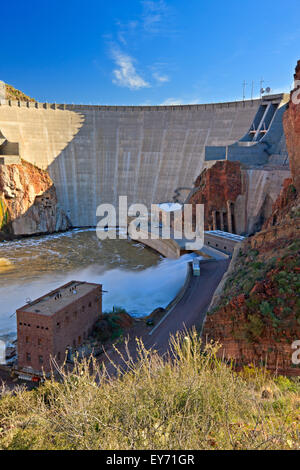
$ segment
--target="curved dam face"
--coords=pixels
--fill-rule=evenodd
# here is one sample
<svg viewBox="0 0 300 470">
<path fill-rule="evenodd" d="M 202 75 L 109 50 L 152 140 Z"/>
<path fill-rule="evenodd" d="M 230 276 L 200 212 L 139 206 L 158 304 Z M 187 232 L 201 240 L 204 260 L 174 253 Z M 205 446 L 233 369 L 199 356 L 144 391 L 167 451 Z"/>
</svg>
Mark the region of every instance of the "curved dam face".
<svg viewBox="0 0 300 470">
<path fill-rule="evenodd" d="M 111 203 L 117 205 L 119 195 L 128 196 L 128 203 L 145 203 L 149 208 L 152 203 L 159 203 L 172 200 L 176 187 L 191 187 L 203 168 L 206 146 L 229 146 L 243 137 L 248 131 L 262 101 L 258 100 L 204 105 L 125 107 L 105 106 L 56 105 L 2 101 L 0 107 L 0 129 L 9 141 L 19 143 L 20 157 L 48 171 L 55 184 L 59 200 L 74 226 L 95 226 L 97 222 L 96 213 L 97 206 L 102 203 Z"/>
</svg>

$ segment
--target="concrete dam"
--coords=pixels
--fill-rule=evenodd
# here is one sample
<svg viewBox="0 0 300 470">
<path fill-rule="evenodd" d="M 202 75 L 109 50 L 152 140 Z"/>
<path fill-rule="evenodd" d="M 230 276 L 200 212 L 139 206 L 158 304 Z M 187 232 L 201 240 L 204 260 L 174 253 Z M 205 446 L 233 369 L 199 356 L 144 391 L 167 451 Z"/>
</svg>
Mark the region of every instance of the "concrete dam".
<svg viewBox="0 0 300 470">
<path fill-rule="evenodd" d="M 285 107 L 284 95 L 273 95 L 258 100 L 212 104 L 165 106 L 102 106 L 68 105 L 0 100 L 0 129 L 7 149 L 18 149 L 20 157 L 48 171 L 55 185 L 60 203 L 74 226 L 96 226 L 96 207 L 102 203 L 118 204 L 118 195 L 128 196 L 128 203 L 145 203 L 149 208 L 151 204 L 172 201 L 175 191 L 181 188 L 190 188 L 204 167 L 222 158 L 230 158 L 231 152 L 236 160 L 240 153 L 248 162 L 247 148 L 251 147 L 250 162 L 253 157 L 253 164 L 264 164 L 274 155 L 281 160 L 283 132 L 280 114 Z M 267 141 L 269 133 L 272 137 L 272 146 L 266 158 L 265 149 L 271 147 L 260 144 L 260 134 Z M 12 150 L 10 158 L 16 158 Z M 266 125 L 262 123 L 264 116 Z M 238 147 L 236 142 L 242 142 Z"/>
</svg>

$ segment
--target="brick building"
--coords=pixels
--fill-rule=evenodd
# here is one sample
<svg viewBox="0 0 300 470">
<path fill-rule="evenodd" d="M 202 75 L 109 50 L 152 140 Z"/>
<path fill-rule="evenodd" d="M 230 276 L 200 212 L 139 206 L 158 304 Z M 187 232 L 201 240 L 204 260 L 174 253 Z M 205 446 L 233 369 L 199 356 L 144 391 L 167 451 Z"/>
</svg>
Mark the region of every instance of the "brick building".
<svg viewBox="0 0 300 470">
<path fill-rule="evenodd" d="M 102 285 L 83 282 L 72 281 L 59 288 L 29 303 L 16 311 L 17 315 L 18 357 L 18 368 L 48 373 L 51 369 L 51 356 L 55 358 L 58 364 L 62 364 L 65 358 L 66 350 L 70 348 L 74 349 L 78 348 L 91 332 L 94 324 L 102 313 Z"/>
</svg>

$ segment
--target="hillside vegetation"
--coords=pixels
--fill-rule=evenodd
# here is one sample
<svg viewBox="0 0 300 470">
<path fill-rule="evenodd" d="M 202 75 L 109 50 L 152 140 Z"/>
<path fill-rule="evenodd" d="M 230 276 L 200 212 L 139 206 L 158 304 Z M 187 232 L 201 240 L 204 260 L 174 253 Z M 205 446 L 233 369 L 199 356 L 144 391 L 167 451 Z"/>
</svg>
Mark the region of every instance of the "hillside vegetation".
<svg viewBox="0 0 300 470">
<path fill-rule="evenodd" d="M 299 298 L 300 284 L 300 197 L 295 186 L 287 179 L 273 209 L 272 215 L 265 223 L 263 230 L 245 240 L 232 260 L 232 265 L 225 278 L 223 289 L 216 300 L 207 317 L 203 331 L 203 337 L 223 344 L 218 356 L 234 360 L 239 366 L 251 363 L 266 365 L 271 370 L 286 375 L 300 375 L 300 365 L 291 363 L 291 345 L 300 338 L 300 302 Z"/>
<path fill-rule="evenodd" d="M 98 367 L 93 359 L 78 365 L 73 373 L 61 373 L 61 383 L 49 379 L 41 387 L 29 392 L 21 389 L 11 393 L 3 389 L 0 401 L 0 449 L 185 449 L 299 449 L 300 415 L 300 385 L 299 378 L 290 379 L 283 377 L 274 378 L 265 371 L 247 367 L 238 373 L 216 358 L 217 346 L 209 345 L 201 352 L 201 342 L 194 331 L 190 336 L 178 337 L 172 341 L 173 361 L 169 358 L 164 360 L 154 351 L 150 352 L 139 344 L 139 360 L 136 364 L 128 358 L 127 372 L 123 374 L 118 369 L 116 376 L 110 378 L 104 366 Z"/>
<path fill-rule="evenodd" d="M 6 84 L 6 99 L 11 100 L 24 101 L 28 101 L 35 102 L 36 100 L 28 96 L 21 91 L 15 88 L 12 85 Z"/>
</svg>

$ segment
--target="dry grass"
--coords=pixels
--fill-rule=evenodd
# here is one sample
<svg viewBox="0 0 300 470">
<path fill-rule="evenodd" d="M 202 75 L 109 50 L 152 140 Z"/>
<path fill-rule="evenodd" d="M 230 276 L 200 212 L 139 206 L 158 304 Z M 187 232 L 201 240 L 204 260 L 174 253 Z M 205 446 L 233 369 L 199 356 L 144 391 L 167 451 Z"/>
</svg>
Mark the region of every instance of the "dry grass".
<svg viewBox="0 0 300 470">
<path fill-rule="evenodd" d="M 6 99 L 10 100 L 27 101 L 35 102 L 35 99 L 32 98 L 28 96 L 21 91 L 13 87 L 12 85 L 6 84 Z"/>
<path fill-rule="evenodd" d="M 0 401 L 0 449 L 201 449 L 299 449 L 300 417 L 299 381 L 285 378 L 273 378 L 263 370 L 248 368 L 238 374 L 215 357 L 218 346 L 210 345 L 201 353 L 201 344 L 195 332 L 184 337 L 178 336 L 172 340 L 172 357 L 162 359 L 155 351 L 148 351 L 139 343 L 139 360 L 135 364 L 129 357 L 127 361 L 127 372 L 123 374 L 119 370 L 116 376 L 110 378 L 105 367 L 99 367 L 93 358 L 76 365 L 76 370 L 72 373 L 61 372 L 62 383 L 51 380 L 39 388 L 30 392 L 20 389 L 14 395 L 3 389 Z"/>
</svg>

